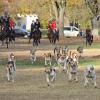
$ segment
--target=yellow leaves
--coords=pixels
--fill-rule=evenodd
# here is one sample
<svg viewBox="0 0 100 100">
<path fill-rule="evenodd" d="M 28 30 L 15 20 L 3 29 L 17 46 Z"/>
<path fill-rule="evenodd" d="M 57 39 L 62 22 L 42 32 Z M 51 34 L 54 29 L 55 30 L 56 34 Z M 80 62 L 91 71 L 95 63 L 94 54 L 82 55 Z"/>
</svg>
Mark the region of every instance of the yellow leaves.
<svg viewBox="0 0 100 100">
<path fill-rule="evenodd" d="M 68 0 L 67 3 L 67 5 L 71 6 L 69 7 L 77 6 L 81 4 L 82 0 Z"/>
</svg>

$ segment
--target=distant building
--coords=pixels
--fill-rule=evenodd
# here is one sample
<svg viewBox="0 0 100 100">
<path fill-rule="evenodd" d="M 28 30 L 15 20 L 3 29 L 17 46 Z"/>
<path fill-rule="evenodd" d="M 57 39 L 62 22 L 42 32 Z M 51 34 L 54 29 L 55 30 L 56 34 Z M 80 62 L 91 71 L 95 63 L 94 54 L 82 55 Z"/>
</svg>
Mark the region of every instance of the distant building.
<svg viewBox="0 0 100 100">
<path fill-rule="evenodd" d="M 15 27 L 24 28 L 22 29 L 30 30 L 31 28 L 31 24 L 34 19 L 35 22 L 37 18 L 38 20 L 38 15 L 34 14 L 25 15 L 17 14 L 16 24 Z"/>
</svg>

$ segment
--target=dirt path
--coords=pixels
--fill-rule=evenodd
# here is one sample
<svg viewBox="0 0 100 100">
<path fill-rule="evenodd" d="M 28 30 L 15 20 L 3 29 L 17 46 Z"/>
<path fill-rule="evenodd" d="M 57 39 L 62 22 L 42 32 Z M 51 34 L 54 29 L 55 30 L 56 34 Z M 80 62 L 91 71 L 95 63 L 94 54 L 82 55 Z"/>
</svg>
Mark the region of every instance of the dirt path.
<svg viewBox="0 0 100 100">
<path fill-rule="evenodd" d="M 84 49 L 83 57 L 84 56 L 100 56 L 100 49 Z M 30 51 L 28 50 L 24 50 L 26 51 L 13 51 L 15 55 L 15 56 L 20 57 L 29 57 L 30 55 Z M 53 50 L 49 50 L 51 49 L 47 50 L 43 49 L 45 50 L 37 50 L 36 54 L 37 56 L 41 56 L 41 57 L 45 54 L 43 53 L 51 52 L 53 55 Z M 9 54 L 10 53 L 12 52 L 0 52 L 0 58 L 7 58 Z M 75 50 L 71 50 L 74 51 L 75 51 Z M 78 51 L 76 51 L 76 52 L 77 52 Z"/>
<path fill-rule="evenodd" d="M 16 70 L 19 72 L 31 72 L 29 71 L 36 72 L 40 72 L 45 70 L 45 68 L 41 67 L 43 68 L 27 68 L 22 69 L 20 68 Z M 78 70 L 81 71 L 82 71 L 86 68 L 83 66 L 79 66 Z M 94 66 L 95 70 L 98 71 L 100 70 L 100 66 Z M 57 70 L 59 70 L 57 66 L 56 69 Z"/>
</svg>

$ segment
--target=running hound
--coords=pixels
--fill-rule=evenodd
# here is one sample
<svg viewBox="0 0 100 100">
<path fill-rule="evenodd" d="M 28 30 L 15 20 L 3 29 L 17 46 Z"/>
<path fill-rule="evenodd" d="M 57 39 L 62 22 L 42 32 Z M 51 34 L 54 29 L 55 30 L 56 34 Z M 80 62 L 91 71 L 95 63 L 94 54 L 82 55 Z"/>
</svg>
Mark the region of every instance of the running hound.
<svg viewBox="0 0 100 100">
<path fill-rule="evenodd" d="M 46 67 L 47 65 L 51 66 L 51 64 L 52 58 L 51 53 L 46 53 L 48 54 L 44 53 L 45 65 Z"/>
<path fill-rule="evenodd" d="M 60 54 L 61 56 L 61 47 L 55 47 L 54 50 L 54 55 L 56 62 L 58 60 L 59 56 Z"/>
<path fill-rule="evenodd" d="M 8 61 L 6 68 L 7 80 L 10 81 L 14 82 L 14 71 L 15 73 L 14 68 L 14 62 L 12 61 Z"/>
<path fill-rule="evenodd" d="M 82 57 L 83 51 L 83 46 L 79 46 L 77 49 L 78 53 L 79 53 L 79 57 Z"/>
<path fill-rule="evenodd" d="M 73 76 L 75 80 L 77 83 L 78 81 L 77 75 L 78 71 L 78 62 L 77 55 L 78 54 L 74 53 L 73 53 L 71 58 L 70 56 L 67 60 L 68 72 L 68 80 L 71 81 L 72 79 Z"/>
<path fill-rule="evenodd" d="M 84 71 L 84 79 L 85 83 L 84 81 L 84 86 L 87 86 L 89 82 L 89 78 L 90 80 L 91 78 L 94 85 L 95 88 L 97 86 L 96 81 L 96 73 L 94 68 L 93 65 L 87 65 L 85 70 Z"/>
<path fill-rule="evenodd" d="M 49 67 L 45 66 L 45 71 L 46 77 L 46 81 L 48 85 L 48 86 L 53 85 L 54 85 L 54 84 L 56 77 L 56 72 L 54 68 L 55 67 Z"/>
<path fill-rule="evenodd" d="M 58 62 L 59 71 L 61 72 L 62 71 L 66 71 L 66 58 L 63 54 L 63 56 L 60 56 L 58 59 L 57 64 Z"/>
<path fill-rule="evenodd" d="M 13 62 L 13 67 L 15 72 L 16 70 L 16 61 L 14 53 L 10 53 L 9 57 L 8 58 L 8 62 L 11 62 L 9 61 Z"/>
<path fill-rule="evenodd" d="M 30 50 L 30 59 L 33 64 L 36 60 L 37 59 L 36 54 L 36 50 Z"/>
<path fill-rule="evenodd" d="M 62 47 L 62 54 L 64 54 L 64 55 L 68 53 L 68 46 L 64 46 L 66 47 Z"/>
</svg>

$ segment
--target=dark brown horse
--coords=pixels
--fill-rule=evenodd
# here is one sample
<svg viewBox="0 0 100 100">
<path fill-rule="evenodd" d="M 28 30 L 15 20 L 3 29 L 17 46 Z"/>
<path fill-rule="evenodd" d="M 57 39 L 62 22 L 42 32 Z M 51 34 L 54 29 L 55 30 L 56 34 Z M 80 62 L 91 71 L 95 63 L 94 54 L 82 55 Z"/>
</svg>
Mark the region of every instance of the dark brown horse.
<svg viewBox="0 0 100 100">
<path fill-rule="evenodd" d="M 9 24 L 9 18 L 7 19 L 8 21 L 8 22 L 4 20 L 6 19 L 2 19 L 2 21 L 0 21 L 0 40 L 2 43 L 3 46 L 5 42 L 6 44 L 8 49 L 10 42 L 15 41 L 15 36 L 13 30 L 10 29 Z"/>
<path fill-rule="evenodd" d="M 35 30 L 35 31 L 31 33 L 29 38 L 29 42 L 30 44 L 30 40 L 33 39 L 33 45 L 37 45 L 41 42 L 40 41 L 42 33 L 40 30 Z"/>
<path fill-rule="evenodd" d="M 93 37 L 90 27 L 88 25 L 88 28 L 86 30 L 86 46 L 88 45 L 92 46 L 91 45 L 93 42 Z"/>
<path fill-rule="evenodd" d="M 89 44 L 91 46 L 93 42 L 93 35 L 89 35 L 91 36 L 87 36 L 86 39 L 86 45 Z"/>
<path fill-rule="evenodd" d="M 60 31 L 56 30 L 49 29 L 48 32 L 47 36 L 51 44 L 55 44 L 57 39 L 59 42 L 59 32 Z"/>
</svg>

